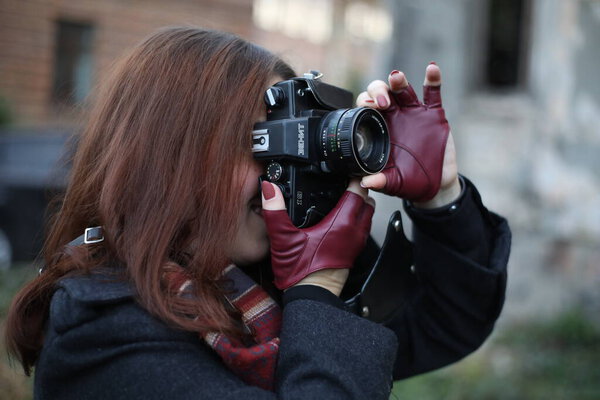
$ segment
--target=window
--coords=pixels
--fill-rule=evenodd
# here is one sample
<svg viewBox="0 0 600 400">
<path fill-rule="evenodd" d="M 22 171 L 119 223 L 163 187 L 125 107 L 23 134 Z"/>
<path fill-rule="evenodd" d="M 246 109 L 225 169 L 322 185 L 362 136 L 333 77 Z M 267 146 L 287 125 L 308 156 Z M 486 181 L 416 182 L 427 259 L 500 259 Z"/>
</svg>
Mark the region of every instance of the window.
<svg viewBox="0 0 600 400">
<path fill-rule="evenodd" d="M 66 21 L 57 21 L 57 30 L 55 54 L 54 79 L 53 88 L 53 99 L 58 102 L 68 104 L 74 104 L 83 101 L 87 95 L 91 86 L 92 64 L 92 54 L 91 50 L 92 42 L 92 26 L 88 24 L 70 22 Z"/>
<path fill-rule="evenodd" d="M 529 0 L 490 0 L 490 7 L 488 41 L 487 70 L 487 83 L 493 87 L 515 87 L 523 83 L 524 75 L 525 58 L 527 41 L 527 35 Z"/>
</svg>

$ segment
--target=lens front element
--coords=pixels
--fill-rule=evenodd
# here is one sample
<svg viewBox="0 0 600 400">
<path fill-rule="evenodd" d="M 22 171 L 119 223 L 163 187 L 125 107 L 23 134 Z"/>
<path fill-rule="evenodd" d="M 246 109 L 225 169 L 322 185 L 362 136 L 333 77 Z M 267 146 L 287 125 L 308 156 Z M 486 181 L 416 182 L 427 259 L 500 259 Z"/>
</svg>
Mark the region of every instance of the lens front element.
<svg viewBox="0 0 600 400">
<path fill-rule="evenodd" d="M 334 111 L 325 116 L 321 124 L 321 156 L 325 161 L 328 169 L 332 172 L 344 173 L 353 176 L 361 176 L 376 173 L 382 170 L 386 163 L 389 155 L 389 136 L 385 121 L 378 111 L 363 107 L 351 109 L 342 109 Z"/>
</svg>

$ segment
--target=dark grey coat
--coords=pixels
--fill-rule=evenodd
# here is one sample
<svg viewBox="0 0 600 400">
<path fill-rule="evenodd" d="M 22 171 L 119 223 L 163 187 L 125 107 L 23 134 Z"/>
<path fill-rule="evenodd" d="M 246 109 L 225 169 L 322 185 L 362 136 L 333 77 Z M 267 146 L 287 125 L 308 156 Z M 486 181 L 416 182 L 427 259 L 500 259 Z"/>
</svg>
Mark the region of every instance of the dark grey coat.
<svg viewBox="0 0 600 400">
<path fill-rule="evenodd" d="M 126 282 L 111 281 L 101 275 L 63 279 L 53 297 L 43 351 L 36 366 L 34 394 L 36 399 L 349 399 L 387 399 L 393 380 L 436 368 L 460 359 L 478 347 L 490 333 L 503 304 L 506 280 L 506 267 L 510 246 L 510 232 L 504 219 L 485 210 L 473 185 L 466 180 L 466 189 L 457 208 L 423 213 L 408 207 L 407 211 L 415 223 L 415 252 L 416 280 L 406 304 L 386 326 L 374 323 L 345 311 L 341 302 L 326 295 L 318 289 L 286 292 L 283 299 L 284 306 L 281 345 L 276 372 L 277 384 L 275 393 L 248 386 L 230 372 L 215 353 L 195 334 L 173 329 L 153 317 L 137 304 L 130 287 Z M 372 248 L 365 253 L 377 251 Z"/>
</svg>

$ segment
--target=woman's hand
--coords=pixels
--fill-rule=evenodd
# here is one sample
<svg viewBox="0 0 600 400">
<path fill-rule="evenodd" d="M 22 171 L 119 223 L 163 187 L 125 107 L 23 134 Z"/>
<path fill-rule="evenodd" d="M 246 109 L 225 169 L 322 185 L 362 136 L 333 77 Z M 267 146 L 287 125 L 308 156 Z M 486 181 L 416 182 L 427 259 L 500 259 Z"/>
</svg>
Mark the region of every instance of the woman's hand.
<svg viewBox="0 0 600 400">
<path fill-rule="evenodd" d="M 378 109 L 385 118 L 389 128 L 391 143 L 391 153 L 388 163 L 381 173 L 364 177 L 361 184 L 365 187 L 410 200 L 420 207 L 427 208 L 439 207 L 455 200 L 460 195 L 460 187 L 454 142 L 442 105 L 440 90 L 441 84 L 441 75 L 439 67 L 432 63 L 426 69 L 423 91 L 423 103 L 421 103 L 402 72 L 393 71 L 388 78 L 389 85 L 379 80 L 371 82 L 366 90 L 357 97 L 357 105 Z"/>
<path fill-rule="evenodd" d="M 312 227 L 301 229 L 294 226 L 286 212 L 284 199 L 278 187 L 263 180 L 262 187 L 263 216 L 270 237 L 272 266 L 276 286 L 283 290 L 295 285 L 306 284 L 313 284 L 329 290 L 336 295 L 340 294 L 348 276 L 348 269 L 352 267 L 355 259 L 363 248 L 369 235 L 374 207 L 373 199 L 367 198 L 367 190 L 360 187 L 358 181 L 353 181 L 334 209 L 321 221 Z"/>
</svg>

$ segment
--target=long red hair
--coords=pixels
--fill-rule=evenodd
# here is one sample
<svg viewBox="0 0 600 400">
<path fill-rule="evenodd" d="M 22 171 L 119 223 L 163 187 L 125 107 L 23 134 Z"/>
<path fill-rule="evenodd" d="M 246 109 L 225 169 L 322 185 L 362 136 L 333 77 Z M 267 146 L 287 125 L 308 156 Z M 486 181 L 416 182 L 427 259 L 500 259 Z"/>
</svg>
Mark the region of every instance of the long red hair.
<svg viewBox="0 0 600 400">
<path fill-rule="evenodd" d="M 251 132 L 255 117 L 259 111 L 261 95 L 275 75 L 287 80 L 294 75 L 293 71 L 273 54 L 236 36 L 221 32 L 191 28 L 167 28 L 159 31 L 145 40 L 115 67 L 110 76 L 98 89 L 87 125 L 80 136 L 68 187 L 48 232 L 43 251 L 45 271 L 16 294 L 7 317 L 6 341 L 9 352 L 21 362 L 27 375 L 38 358 L 43 344 L 43 330 L 48 314 L 49 304 L 58 280 L 66 276 L 86 272 L 103 265 L 119 263 L 124 266 L 125 278 L 130 280 L 143 307 L 169 324 L 186 330 L 202 332 L 215 330 L 234 334 L 238 333 L 231 316 L 223 305 L 221 289 L 218 284 L 222 270 L 227 263 L 224 248 L 233 238 L 237 230 L 241 184 L 239 166 L 251 157 Z M 161 283 L 161 276 L 171 263 L 184 265 L 194 281 L 198 296 L 196 300 L 179 299 Z M 106 240 L 99 244 L 81 247 L 65 253 L 65 244 L 83 233 L 85 227 L 103 225 Z M 198 315 L 197 319 L 184 318 L 189 314 Z"/>
</svg>

